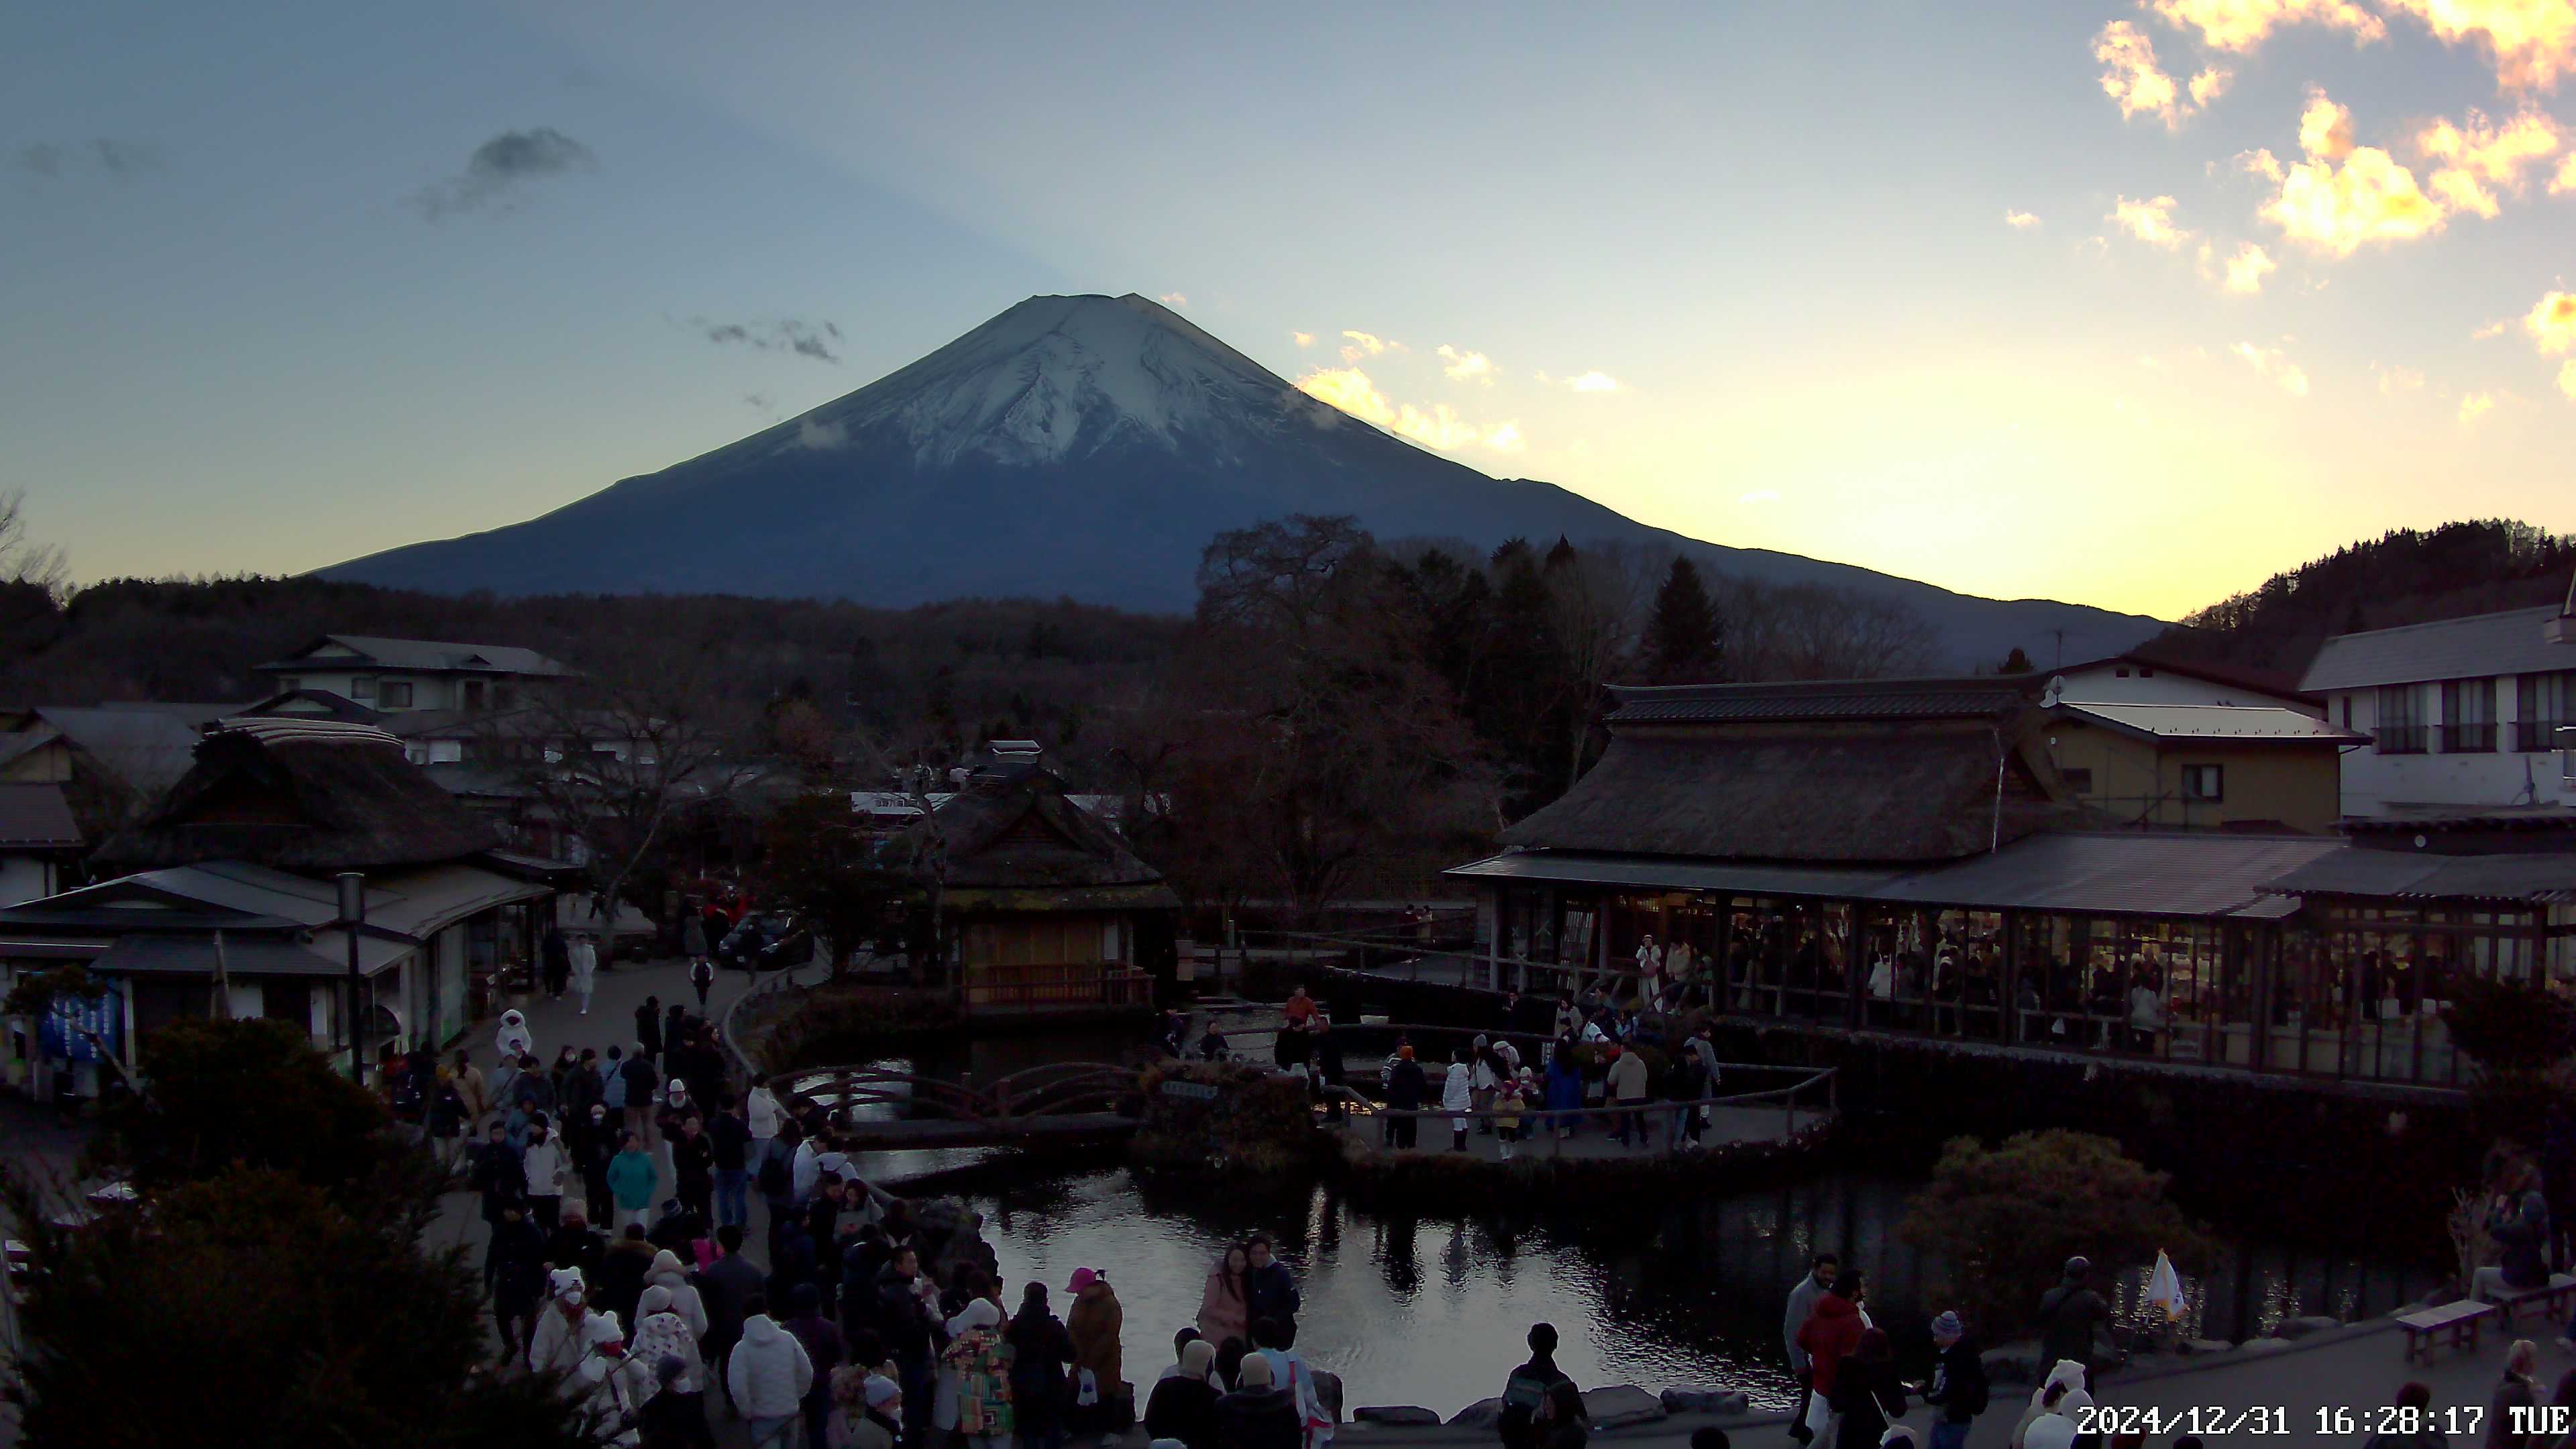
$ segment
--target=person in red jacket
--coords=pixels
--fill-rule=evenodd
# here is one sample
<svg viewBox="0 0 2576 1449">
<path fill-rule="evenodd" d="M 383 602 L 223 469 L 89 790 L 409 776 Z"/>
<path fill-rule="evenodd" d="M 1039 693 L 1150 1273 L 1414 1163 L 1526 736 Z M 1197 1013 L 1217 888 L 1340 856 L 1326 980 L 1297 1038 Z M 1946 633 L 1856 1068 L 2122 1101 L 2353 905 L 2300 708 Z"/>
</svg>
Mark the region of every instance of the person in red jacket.
<svg viewBox="0 0 2576 1449">
<path fill-rule="evenodd" d="M 1833 1398 L 1836 1372 L 1842 1360 L 1856 1349 L 1868 1326 L 1859 1310 L 1864 1288 L 1861 1272 L 1846 1268 L 1825 1293 L 1819 1296 L 1807 1322 L 1798 1333 L 1797 1344 L 1810 1360 L 1812 1391 L 1809 1420 L 1825 1415 L 1822 1427 L 1810 1422 L 1821 1444 L 1833 1445 L 1837 1428 L 1825 1407 Z"/>
</svg>

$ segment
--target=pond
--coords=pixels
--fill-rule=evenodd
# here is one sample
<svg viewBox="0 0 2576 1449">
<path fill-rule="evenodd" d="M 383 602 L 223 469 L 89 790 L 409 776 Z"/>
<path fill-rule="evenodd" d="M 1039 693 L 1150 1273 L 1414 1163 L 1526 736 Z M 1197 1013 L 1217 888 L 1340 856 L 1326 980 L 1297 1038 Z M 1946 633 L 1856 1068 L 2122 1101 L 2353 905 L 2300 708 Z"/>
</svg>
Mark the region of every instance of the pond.
<svg viewBox="0 0 2576 1449">
<path fill-rule="evenodd" d="M 1915 1366 L 1928 1356 L 1929 1291 L 1940 1270 L 1895 1237 L 1917 1178 L 1850 1172 L 1670 1206 L 1652 1214 L 1462 1202 L 1454 1215 L 1366 1212 L 1321 1183 L 1256 1190 L 1135 1175 L 1122 1168 L 1053 1169 L 990 1153 L 888 1153 L 862 1159 L 862 1170 L 879 1181 L 968 1168 L 938 1190 L 959 1192 L 985 1214 L 1012 1304 L 1031 1277 L 1060 1290 L 1077 1267 L 1105 1270 L 1124 1305 L 1127 1377 L 1144 1387 L 1171 1357 L 1171 1333 L 1195 1317 L 1206 1272 L 1225 1244 L 1258 1229 L 1272 1232 L 1305 1285 L 1298 1348 L 1313 1363 L 1344 1377 L 1347 1405 L 1415 1404 L 1447 1414 L 1498 1391 L 1533 1321 L 1553 1321 L 1563 1338 L 1559 1361 L 1581 1384 L 1740 1390 L 1762 1407 L 1787 1410 L 1796 1394 L 1780 1339 L 1783 1299 L 1815 1251 L 1832 1250 L 1869 1274 L 1872 1312 Z M 2237 1239 L 2206 1279 L 2188 1281 L 2187 1335 L 2245 1339 L 2292 1315 L 2371 1316 L 2416 1298 L 2444 1275 L 2443 1264 L 2293 1250 L 2283 1244 Z M 982 1081 L 1046 1061 L 1094 1055 L 1062 1041 L 988 1041 L 875 1065 Z M 2131 1320 L 2143 1322 L 2142 1269 L 2120 1282 L 2116 1301 Z"/>
</svg>

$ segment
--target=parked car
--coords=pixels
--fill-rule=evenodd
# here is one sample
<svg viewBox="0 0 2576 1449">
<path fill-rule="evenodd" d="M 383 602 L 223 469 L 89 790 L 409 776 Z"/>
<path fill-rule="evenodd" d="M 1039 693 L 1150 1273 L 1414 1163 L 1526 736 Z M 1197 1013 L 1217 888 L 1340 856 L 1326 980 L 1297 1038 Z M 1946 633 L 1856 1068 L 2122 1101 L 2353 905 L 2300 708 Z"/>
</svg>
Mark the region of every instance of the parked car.
<svg viewBox="0 0 2576 1449">
<path fill-rule="evenodd" d="M 756 973 L 784 969 L 805 962 L 813 948 L 813 936 L 790 914 L 783 912 L 755 912 L 748 915 L 725 936 L 714 952 L 720 965 Z"/>
</svg>

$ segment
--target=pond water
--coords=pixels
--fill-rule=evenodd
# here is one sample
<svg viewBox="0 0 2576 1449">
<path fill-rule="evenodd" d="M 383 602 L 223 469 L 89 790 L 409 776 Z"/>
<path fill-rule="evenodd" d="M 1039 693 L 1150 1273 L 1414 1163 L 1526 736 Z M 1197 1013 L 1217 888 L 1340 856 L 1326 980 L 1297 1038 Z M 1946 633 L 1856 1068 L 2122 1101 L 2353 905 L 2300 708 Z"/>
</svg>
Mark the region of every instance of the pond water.
<svg viewBox="0 0 2576 1449">
<path fill-rule="evenodd" d="M 1258 1229 L 1271 1232 L 1305 1285 L 1298 1348 L 1311 1362 L 1344 1377 L 1347 1405 L 1416 1404 L 1447 1414 L 1498 1391 L 1533 1321 L 1553 1321 L 1563 1338 L 1559 1361 L 1581 1383 L 1743 1390 L 1761 1407 L 1788 1409 L 1795 1393 L 1780 1338 L 1783 1299 L 1814 1251 L 1833 1250 L 1869 1274 L 1872 1312 L 1917 1364 L 1928 1354 L 1929 1286 L 1940 1270 L 1894 1234 L 1918 1179 L 1850 1172 L 1670 1206 L 1651 1214 L 1461 1202 L 1457 1214 L 1397 1215 L 1361 1210 L 1325 1184 L 1255 1190 L 1136 1175 L 1121 1168 L 1053 1170 L 999 1153 L 884 1153 L 863 1159 L 862 1170 L 880 1181 L 967 1168 L 946 1185 L 983 1211 L 1012 1302 L 1032 1277 L 1060 1290 L 1076 1267 L 1105 1270 L 1124 1306 L 1127 1378 L 1146 1386 L 1170 1359 L 1172 1331 L 1194 1319 L 1207 1270 L 1226 1244 Z M 2297 1314 L 2367 1317 L 2414 1299 L 2443 1275 L 2442 1264 L 2298 1251 L 2281 1244 L 2238 1240 L 2206 1279 L 2188 1281 L 2188 1334 L 2241 1340 Z M 1085 1052 L 990 1040 L 947 1059 L 915 1058 L 909 1067 L 952 1077 L 971 1066 L 979 1080 Z M 2143 1322 L 2141 1269 L 2118 1285 L 2123 1313 Z"/>
</svg>

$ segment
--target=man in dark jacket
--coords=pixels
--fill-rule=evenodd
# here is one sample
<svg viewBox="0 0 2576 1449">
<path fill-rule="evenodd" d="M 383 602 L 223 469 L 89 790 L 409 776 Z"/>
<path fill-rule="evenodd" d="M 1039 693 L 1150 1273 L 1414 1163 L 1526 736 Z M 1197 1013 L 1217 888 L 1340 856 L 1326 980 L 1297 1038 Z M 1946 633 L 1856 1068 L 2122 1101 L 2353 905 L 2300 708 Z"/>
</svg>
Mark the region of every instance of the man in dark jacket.
<svg viewBox="0 0 2576 1449">
<path fill-rule="evenodd" d="M 916 1442 L 928 1420 L 939 1327 L 921 1297 L 917 1252 L 908 1247 L 895 1252 L 876 1282 L 878 1332 L 900 1369 L 906 1427 Z"/>
<path fill-rule="evenodd" d="M 1301 1306 L 1301 1297 L 1293 1270 L 1276 1258 L 1274 1241 L 1265 1233 L 1256 1233 L 1248 1241 L 1248 1268 L 1244 1285 L 1247 1314 L 1251 1320 L 1272 1319 L 1293 1336 L 1295 1318 Z"/>
<path fill-rule="evenodd" d="M 602 1311 L 616 1314 L 621 1324 L 633 1326 L 637 1322 L 636 1306 L 645 1287 L 645 1279 L 654 1261 L 656 1250 L 645 1240 L 641 1224 L 630 1223 L 602 1254 L 598 1271 L 592 1278 L 591 1303 Z"/>
<path fill-rule="evenodd" d="M 1244 1358 L 1235 1390 L 1220 1397 L 1215 1408 L 1217 1442 L 1231 1449 L 1299 1449 L 1305 1432 L 1294 1392 L 1273 1384 L 1270 1360 L 1257 1353 Z"/>
<path fill-rule="evenodd" d="M 561 1209 L 559 1223 L 546 1241 L 546 1260 L 552 1268 L 579 1268 L 586 1283 L 597 1283 L 601 1264 L 607 1245 L 603 1236 L 589 1227 L 582 1211 L 571 1207 Z"/>
<path fill-rule="evenodd" d="M 645 1043 L 639 1043 L 638 1049 L 626 1058 L 619 1070 L 625 1081 L 624 1129 L 636 1133 L 648 1152 L 652 1151 L 658 1140 L 655 1130 L 655 1109 L 660 1077 Z"/>
<path fill-rule="evenodd" d="M 1531 1326 L 1527 1338 L 1532 1357 L 1510 1373 L 1504 1387 L 1497 1423 L 1505 1449 L 1534 1449 L 1538 1441 L 1536 1422 L 1538 1411 L 1558 1384 L 1571 1382 L 1553 1360 L 1560 1337 L 1552 1324 L 1541 1322 Z"/>
<path fill-rule="evenodd" d="M 564 996 L 570 975 L 569 944 L 560 929 L 550 927 L 542 943 L 542 967 L 545 988 L 550 998 L 559 1000 Z"/>
<path fill-rule="evenodd" d="M 845 1337 L 855 1342 L 863 1333 L 880 1337 L 875 1289 L 889 1256 L 877 1225 L 860 1222 L 842 1247 L 840 1311 Z"/>
<path fill-rule="evenodd" d="M 707 1123 L 713 1149 L 714 1219 L 718 1223 L 747 1223 L 747 1191 L 750 1175 L 750 1154 L 753 1144 L 744 1104 L 727 1091 L 716 1095 L 717 1114 Z"/>
<path fill-rule="evenodd" d="M 503 1208 L 522 1199 L 525 1185 L 524 1169 L 521 1156 L 507 1141 L 505 1123 L 497 1118 L 489 1125 L 485 1141 L 477 1147 L 469 1175 L 469 1185 L 481 1196 L 481 1216 L 485 1222 L 497 1226 L 502 1220 Z"/>
<path fill-rule="evenodd" d="M 662 1008 L 657 996 L 649 995 L 634 1011 L 637 1039 L 644 1055 L 658 1059 L 663 1049 Z"/>
<path fill-rule="evenodd" d="M 741 1256 L 743 1235 L 741 1227 L 728 1224 L 715 1232 L 719 1255 L 712 1264 L 692 1275 L 692 1282 L 699 1290 L 708 1325 L 703 1344 L 711 1379 L 719 1385 L 728 1382 L 723 1363 L 742 1334 L 748 1301 L 762 1292 L 763 1280 L 759 1269 Z"/>
<path fill-rule="evenodd" d="M 1392 1110 L 1409 1112 L 1421 1109 L 1428 1092 L 1428 1084 L 1424 1070 L 1415 1058 L 1413 1048 L 1407 1045 L 1398 1047 L 1398 1059 L 1390 1070 L 1387 1083 L 1388 1106 Z M 1389 1145 L 1399 1148 L 1412 1148 L 1417 1142 L 1418 1119 L 1408 1116 L 1390 1119 Z"/>
<path fill-rule="evenodd" d="M 1940 1410 L 1932 1429 L 1928 1449 L 1965 1449 L 1973 1419 L 1988 1407 L 1990 1388 L 1979 1346 L 1967 1333 L 1958 1313 L 1946 1310 L 1934 1319 L 1930 1329 L 1938 1356 L 1932 1379 L 1921 1390 L 1924 1401 Z"/>
<path fill-rule="evenodd" d="M 2093 1351 L 2096 1329 L 2110 1321 L 2110 1308 L 2103 1296 L 2088 1285 L 2092 1267 L 2087 1259 L 2081 1256 L 2068 1259 L 2061 1283 L 2044 1294 L 2035 1317 L 2040 1336 L 2043 1365 L 2069 1360 L 2085 1365 L 2088 1389 L 2094 1364 Z"/>
<path fill-rule="evenodd" d="M 545 1233 L 527 1219 L 523 1206 L 514 1199 L 503 1206 L 487 1247 L 485 1277 L 491 1291 L 504 1362 L 517 1362 L 526 1348 L 544 1286 Z"/>
<path fill-rule="evenodd" d="M 821 1296 L 811 1283 L 793 1289 L 789 1302 L 791 1315 L 782 1326 L 805 1350 L 812 1367 L 811 1385 L 801 1404 L 807 1431 L 806 1443 L 811 1447 L 829 1444 L 826 1428 L 831 1410 L 830 1378 L 833 1370 L 846 1359 L 846 1347 L 842 1334 L 825 1314 Z"/>
</svg>

